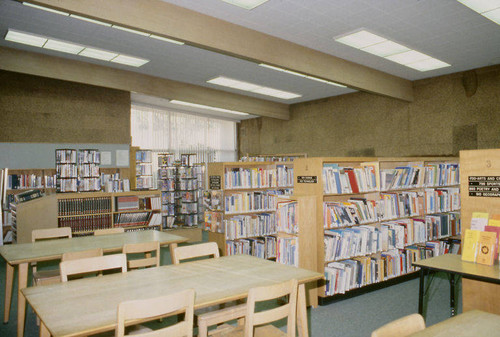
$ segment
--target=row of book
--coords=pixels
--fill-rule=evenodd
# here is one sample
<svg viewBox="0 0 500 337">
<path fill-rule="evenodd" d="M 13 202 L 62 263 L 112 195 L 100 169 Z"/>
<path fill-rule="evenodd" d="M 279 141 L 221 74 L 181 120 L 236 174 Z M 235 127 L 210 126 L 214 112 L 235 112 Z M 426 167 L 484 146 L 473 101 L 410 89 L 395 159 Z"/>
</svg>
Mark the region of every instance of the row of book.
<svg viewBox="0 0 500 337">
<path fill-rule="evenodd" d="M 461 206 L 460 194 L 460 190 L 459 187 L 455 188 L 425 189 L 425 195 L 426 201 L 425 203 L 426 213 L 446 212 L 451 211 L 459 210 Z"/>
<path fill-rule="evenodd" d="M 57 177 L 62 178 L 77 178 L 78 176 L 78 170 L 76 165 L 70 164 L 57 164 L 56 167 L 56 171 Z"/>
<path fill-rule="evenodd" d="M 294 182 L 294 171 L 293 167 L 291 167 L 284 165 L 278 165 L 276 166 L 277 176 L 277 186 L 293 186 Z"/>
<path fill-rule="evenodd" d="M 280 185 L 277 176 L 277 170 L 274 168 L 234 168 L 232 169 L 227 169 L 224 173 L 224 187 L 227 189 L 261 188 L 284 187 L 290 186 L 290 184 Z"/>
<path fill-rule="evenodd" d="M 7 189 L 17 189 L 40 188 L 55 188 L 56 184 L 56 175 L 50 176 L 51 175 L 40 176 L 33 174 L 12 174 L 8 176 L 7 185 Z"/>
<path fill-rule="evenodd" d="M 76 232 L 93 231 L 99 229 L 104 229 L 112 227 L 112 220 L 110 215 L 102 214 L 103 215 L 82 216 L 58 218 L 58 227 L 70 227 L 72 230 L 72 232 Z"/>
<path fill-rule="evenodd" d="M 380 282 L 415 271 L 416 269 L 412 264 L 416 261 L 431 257 L 440 255 L 451 252 L 449 243 L 441 241 L 436 241 L 421 245 L 410 246 L 405 249 L 394 249 L 371 256 L 361 256 L 346 260 L 335 262 L 330 262 L 325 268 L 325 278 L 326 282 L 325 295 L 330 296 L 337 294 L 343 294 L 350 290 L 371 284 Z M 456 253 L 459 246 L 458 243 L 453 249 Z"/>
<path fill-rule="evenodd" d="M 425 175 L 425 179 L 424 186 L 447 186 L 456 185 L 460 184 L 459 167 L 459 163 L 436 163 L 434 164 L 426 164 L 425 168 L 426 170 Z"/>
<path fill-rule="evenodd" d="M 299 229 L 298 222 L 298 203 L 295 201 L 281 201 L 277 203 L 276 218 L 277 230 L 283 232 L 293 234 L 297 234 Z"/>
<path fill-rule="evenodd" d="M 256 191 L 252 192 L 245 192 L 226 195 L 224 197 L 225 213 L 236 213 L 256 211 L 272 211 L 276 210 L 277 203 L 277 199 L 276 195 L 268 191 Z"/>
<path fill-rule="evenodd" d="M 184 178 L 186 179 L 181 178 L 181 179 L 177 181 L 178 187 L 177 189 L 180 190 L 195 190 L 199 188 L 198 179 L 194 178 Z"/>
<path fill-rule="evenodd" d="M 143 226 L 148 224 L 151 214 L 151 212 L 136 212 L 134 213 L 125 213 L 115 214 L 114 217 L 114 222 L 115 226 L 119 226 L 123 227 L 128 226 Z"/>
<path fill-rule="evenodd" d="M 299 237 L 283 237 L 279 236 L 277 240 L 276 262 L 297 267 L 299 266 Z"/>
<path fill-rule="evenodd" d="M 92 177 L 85 177 L 83 178 L 79 178 L 77 183 L 78 187 L 78 191 L 83 192 L 96 191 L 100 191 L 101 189 L 101 181 L 99 177 L 94 178 Z"/>
<path fill-rule="evenodd" d="M 149 189 L 153 187 L 153 181 L 152 176 L 139 176 L 141 177 L 136 177 L 136 188 L 139 189 Z"/>
<path fill-rule="evenodd" d="M 80 177 L 100 177 L 100 173 L 98 164 L 90 163 L 86 164 L 78 165 L 78 173 Z"/>
<path fill-rule="evenodd" d="M 231 240 L 250 237 L 264 236 L 278 233 L 277 232 L 276 227 L 276 215 L 273 213 L 261 213 L 263 214 L 249 215 L 244 215 L 236 216 L 223 220 L 224 225 L 223 229 L 227 240 Z"/>
<path fill-rule="evenodd" d="M 232 240 L 226 241 L 226 251 L 227 255 L 231 255 L 242 254 L 254 256 L 261 258 L 268 259 L 275 258 L 277 249 L 277 241 L 276 237 L 270 236 L 262 236 L 264 237 L 246 239 Z"/>
<path fill-rule="evenodd" d="M 391 169 L 380 169 L 380 188 L 382 191 L 386 191 L 398 189 L 402 189 L 415 188 L 422 187 L 425 180 L 425 168 L 422 166 L 404 166 Z"/>
<path fill-rule="evenodd" d="M 136 175 L 152 175 L 152 169 L 151 165 L 145 164 L 147 165 L 137 164 L 136 167 Z"/>
<path fill-rule="evenodd" d="M 344 194 L 377 191 L 376 174 L 376 170 L 374 165 L 367 165 L 361 168 L 341 167 L 338 164 L 329 163 L 324 164 L 322 173 L 324 184 L 324 194 Z"/>
<path fill-rule="evenodd" d="M 175 216 L 177 220 L 180 225 L 189 227 L 198 226 L 198 215 L 199 214 L 195 213 L 186 214 L 181 213 Z"/>
<path fill-rule="evenodd" d="M 111 198 L 107 197 L 95 197 L 91 198 L 80 198 L 66 199 L 58 200 L 58 216 L 77 215 L 88 214 L 103 213 L 107 213 L 111 212 Z"/>
<path fill-rule="evenodd" d="M 55 152 L 56 159 L 56 163 L 76 163 L 77 161 L 77 151 L 74 149 L 57 149 Z"/>
<path fill-rule="evenodd" d="M 176 179 L 177 174 L 177 170 L 176 167 L 161 167 L 158 169 L 158 173 L 159 179 Z"/>
<path fill-rule="evenodd" d="M 215 211 L 205 210 L 204 215 L 204 229 L 208 231 L 219 233 L 224 233 L 225 231 L 225 227 L 223 221 L 223 213 L 219 211 Z"/>
<path fill-rule="evenodd" d="M 100 162 L 100 154 L 99 150 L 79 150 L 78 153 L 78 163 L 81 164 L 86 164 L 90 163 L 95 164 L 99 164 Z"/>
<path fill-rule="evenodd" d="M 136 160 L 137 162 L 150 163 L 152 162 L 152 151 L 148 150 L 140 150 L 136 151 Z"/>
<path fill-rule="evenodd" d="M 395 221 L 385 222 L 378 225 L 362 225 L 348 228 L 325 230 L 324 237 L 325 261 L 336 261 L 366 255 L 397 248 L 402 249 L 410 245 L 443 238 L 453 235 L 460 234 L 461 227 L 460 220 L 460 214 L 455 212 L 443 214 L 426 216 L 425 219 L 403 219 Z"/>
<path fill-rule="evenodd" d="M 57 179 L 56 184 L 57 193 L 58 192 L 63 192 L 61 193 L 72 192 L 77 192 L 78 190 L 78 183 L 77 179 Z"/>
</svg>

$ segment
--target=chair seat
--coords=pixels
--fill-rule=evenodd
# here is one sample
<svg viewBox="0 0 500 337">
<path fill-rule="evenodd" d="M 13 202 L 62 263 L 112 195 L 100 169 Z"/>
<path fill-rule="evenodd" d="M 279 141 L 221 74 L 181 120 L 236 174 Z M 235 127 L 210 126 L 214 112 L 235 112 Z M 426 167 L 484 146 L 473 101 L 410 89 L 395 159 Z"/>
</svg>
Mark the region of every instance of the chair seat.
<svg viewBox="0 0 500 337">
<path fill-rule="evenodd" d="M 38 270 L 33 273 L 33 278 L 35 285 L 45 285 L 58 283 L 61 281 L 59 269 L 52 269 L 50 270 Z"/>
<path fill-rule="evenodd" d="M 244 326 L 232 326 L 228 324 L 223 324 L 216 329 L 209 332 L 208 336 L 217 337 L 244 337 Z M 266 325 L 260 326 L 255 328 L 254 333 L 254 337 L 280 337 L 287 336 L 287 333 L 283 331 L 272 325 Z"/>
</svg>

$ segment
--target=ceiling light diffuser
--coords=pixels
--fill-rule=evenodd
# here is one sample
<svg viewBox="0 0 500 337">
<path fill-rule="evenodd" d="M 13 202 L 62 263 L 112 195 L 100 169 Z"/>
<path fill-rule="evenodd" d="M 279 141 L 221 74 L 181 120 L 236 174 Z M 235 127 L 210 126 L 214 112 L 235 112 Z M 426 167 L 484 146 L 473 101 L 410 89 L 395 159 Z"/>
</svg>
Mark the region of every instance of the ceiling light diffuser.
<svg viewBox="0 0 500 337">
<path fill-rule="evenodd" d="M 415 50 L 411 50 L 409 51 L 393 55 L 386 57 L 386 59 L 405 65 L 407 64 L 416 62 L 431 58 L 430 56 L 416 51 Z"/>
<path fill-rule="evenodd" d="M 80 45 L 61 41 L 50 39 L 48 39 L 48 40 L 43 47 L 44 49 L 48 49 L 72 54 L 77 54 L 82 51 L 85 47 L 85 46 Z"/>
<path fill-rule="evenodd" d="M 116 25 L 112 25 L 112 28 L 115 28 L 124 31 L 132 33 L 143 36 L 149 37 L 150 35 L 151 34 L 140 31 L 124 27 Z"/>
<path fill-rule="evenodd" d="M 155 39 L 171 43 L 180 45 L 184 45 L 184 42 L 179 41 L 171 39 L 156 35 L 152 34 L 151 33 L 150 37 Z"/>
<path fill-rule="evenodd" d="M 221 0 L 223 1 L 230 4 L 249 10 L 250 10 L 268 1 L 269 0 Z"/>
<path fill-rule="evenodd" d="M 499 8 L 483 13 L 482 14 L 482 15 L 498 24 L 500 24 L 500 6 Z"/>
<path fill-rule="evenodd" d="M 92 48 L 86 48 L 82 51 L 78 55 L 87 57 L 101 60 L 110 61 L 119 55 L 116 53 L 106 51 L 98 49 Z"/>
<path fill-rule="evenodd" d="M 386 41 L 387 39 L 377 35 L 369 32 L 365 30 L 362 30 L 355 33 L 340 37 L 335 39 L 335 41 L 339 42 L 358 49 L 363 48 Z"/>
<path fill-rule="evenodd" d="M 149 62 L 149 60 L 141 58 L 124 55 L 118 55 L 118 56 L 111 60 L 111 62 L 118 63 L 131 66 L 138 67 L 139 67 Z"/>
<path fill-rule="evenodd" d="M 420 71 L 427 71 L 441 68 L 451 66 L 451 65 L 447 63 L 433 58 L 431 58 L 420 61 L 414 63 L 406 64 L 406 66 Z"/>
<path fill-rule="evenodd" d="M 232 110 L 220 108 L 204 105 L 187 102 L 183 101 L 175 100 L 171 100 L 170 103 L 187 106 L 205 109 L 222 112 L 240 115 L 249 115 L 248 113 Z"/>
<path fill-rule="evenodd" d="M 44 45 L 47 40 L 47 38 L 32 34 L 28 33 L 26 33 L 9 29 L 5 37 L 5 40 L 9 41 L 23 44 L 37 47 L 41 47 Z"/>
<path fill-rule="evenodd" d="M 285 99 L 291 99 L 300 97 L 302 96 L 297 94 L 266 87 L 262 87 L 253 91 L 255 93 Z"/>
<path fill-rule="evenodd" d="M 58 14 L 66 16 L 70 15 L 69 14 L 69 13 L 53 9 L 46 7 L 41 6 L 33 4 L 27 2 L 23 2 L 23 6 L 24 5 L 31 7 L 49 12 Z"/>
<path fill-rule="evenodd" d="M 209 83 L 219 85 L 231 88 L 260 94 L 264 95 L 271 96 L 283 99 L 290 99 L 300 97 L 302 96 L 297 94 L 266 87 L 259 85 L 229 78 L 222 76 L 206 81 Z"/>
<path fill-rule="evenodd" d="M 366 47 L 360 49 L 362 50 L 375 55 L 379 56 L 384 57 L 399 53 L 400 53 L 411 50 L 407 47 L 392 41 L 388 40 L 386 40 L 386 41 Z"/>
<path fill-rule="evenodd" d="M 271 69 L 284 72 L 285 70 L 285 69 L 262 63 L 258 65 L 260 66 Z"/>
<path fill-rule="evenodd" d="M 104 26 L 110 27 L 113 25 L 105 22 L 104 22 L 88 18 L 73 14 L 70 14 L 70 17 L 73 18 L 88 22 Z"/>
<path fill-rule="evenodd" d="M 456 0 L 459 2 L 475 11 L 479 13 L 483 13 L 495 9 L 500 8 L 500 0 Z"/>
</svg>

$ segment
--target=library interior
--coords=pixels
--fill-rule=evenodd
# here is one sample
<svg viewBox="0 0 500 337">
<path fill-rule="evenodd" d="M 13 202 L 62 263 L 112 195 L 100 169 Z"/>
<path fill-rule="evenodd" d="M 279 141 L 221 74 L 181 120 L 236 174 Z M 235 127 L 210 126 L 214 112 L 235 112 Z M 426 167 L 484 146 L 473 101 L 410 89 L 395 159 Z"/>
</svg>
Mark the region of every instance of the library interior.
<svg viewBox="0 0 500 337">
<path fill-rule="evenodd" d="M 0 316 L 0 336 L 201 336 L 400 337 L 409 336 L 500 336 L 500 0 L 309 0 L 82 0 L 0 0 Z"/>
</svg>

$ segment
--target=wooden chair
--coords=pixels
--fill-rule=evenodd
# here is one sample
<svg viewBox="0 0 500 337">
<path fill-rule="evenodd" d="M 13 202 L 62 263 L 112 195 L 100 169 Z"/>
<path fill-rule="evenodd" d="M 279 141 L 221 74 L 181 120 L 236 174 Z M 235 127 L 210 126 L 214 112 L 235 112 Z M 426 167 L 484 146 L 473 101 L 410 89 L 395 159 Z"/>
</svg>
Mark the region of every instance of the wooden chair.
<svg viewBox="0 0 500 337">
<path fill-rule="evenodd" d="M 122 252 L 127 255 L 128 254 L 144 253 L 144 258 L 140 259 L 128 259 L 127 266 L 128 270 L 142 268 L 155 267 L 159 267 L 160 263 L 160 246 L 159 241 L 154 241 L 150 242 L 140 243 L 124 244 Z M 155 253 L 155 256 L 152 256 L 152 253 Z"/>
<path fill-rule="evenodd" d="M 144 321 L 148 319 L 152 320 L 172 314 L 177 314 L 185 311 L 184 320 L 173 325 L 163 328 L 151 332 L 151 329 L 143 328 L 140 330 L 134 330 L 133 336 L 168 336 L 172 337 L 177 336 L 193 337 L 193 312 L 195 293 L 194 289 L 189 289 L 180 292 L 155 298 L 129 301 L 120 303 L 118 307 L 118 322 L 115 336 L 120 337 L 125 336 L 125 326 L 129 321 L 138 320 Z"/>
<path fill-rule="evenodd" d="M 210 331 L 209 336 L 218 337 L 238 336 L 245 337 L 275 337 L 282 336 L 295 337 L 296 333 L 296 319 L 297 303 L 298 283 L 296 279 L 281 283 L 269 286 L 253 288 L 249 291 L 246 307 L 245 322 L 244 326 L 233 326 L 226 324 L 219 326 L 216 330 Z M 277 299 L 289 295 L 288 303 L 267 310 L 256 312 L 255 307 L 257 302 L 267 301 Z M 285 318 L 287 316 L 287 332 L 284 332 L 269 323 Z M 235 319 L 236 317 L 228 315 L 227 320 Z"/>
<path fill-rule="evenodd" d="M 95 257 L 91 257 L 82 259 L 65 261 L 61 262 L 60 264 L 61 282 L 68 282 L 68 276 L 72 275 L 96 272 L 101 271 L 115 269 L 121 269 L 122 274 L 123 273 L 127 272 L 127 263 L 125 254 L 113 254 L 111 255 L 107 255 Z"/>
<path fill-rule="evenodd" d="M 103 229 L 99 229 L 94 231 L 94 236 L 108 235 L 113 234 L 117 234 L 124 233 L 125 231 L 123 227 L 112 227 L 114 228 Z"/>
<path fill-rule="evenodd" d="M 209 256 L 213 255 L 214 258 L 219 258 L 220 256 L 218 248 L 217 243 L 213 242 L 208 242 L 200 244 L 184 246 L 174 248 L 173 254 L 172 258 L 173 264 L 179 264 L 183 260 L 199 257 Z"/>
<path fill-rule="evenodd" d="M 420 314 L 415 313 L 401 318 L 391 322 L 379 328 L 372 332 L 371 337 L 404 337 L 425 329 L 425 322 L 423 318 Z"/>
<path fill-rule="evenodd" d="M 71 228 L 69 227 L 62 227 L 58 228 L 42 229 L 37 229 L 32 231 L 32 241 L 33 243 L 37 241 L 53 239 L 70 238 L 72 237 Z M 37 270 L 37 264 L 32 262 L 33 274 L 33 285 L 44 285 L 56 283 L 60 282 L 60 276 L 59 269 L 45 270 Z"/>
</svg>

